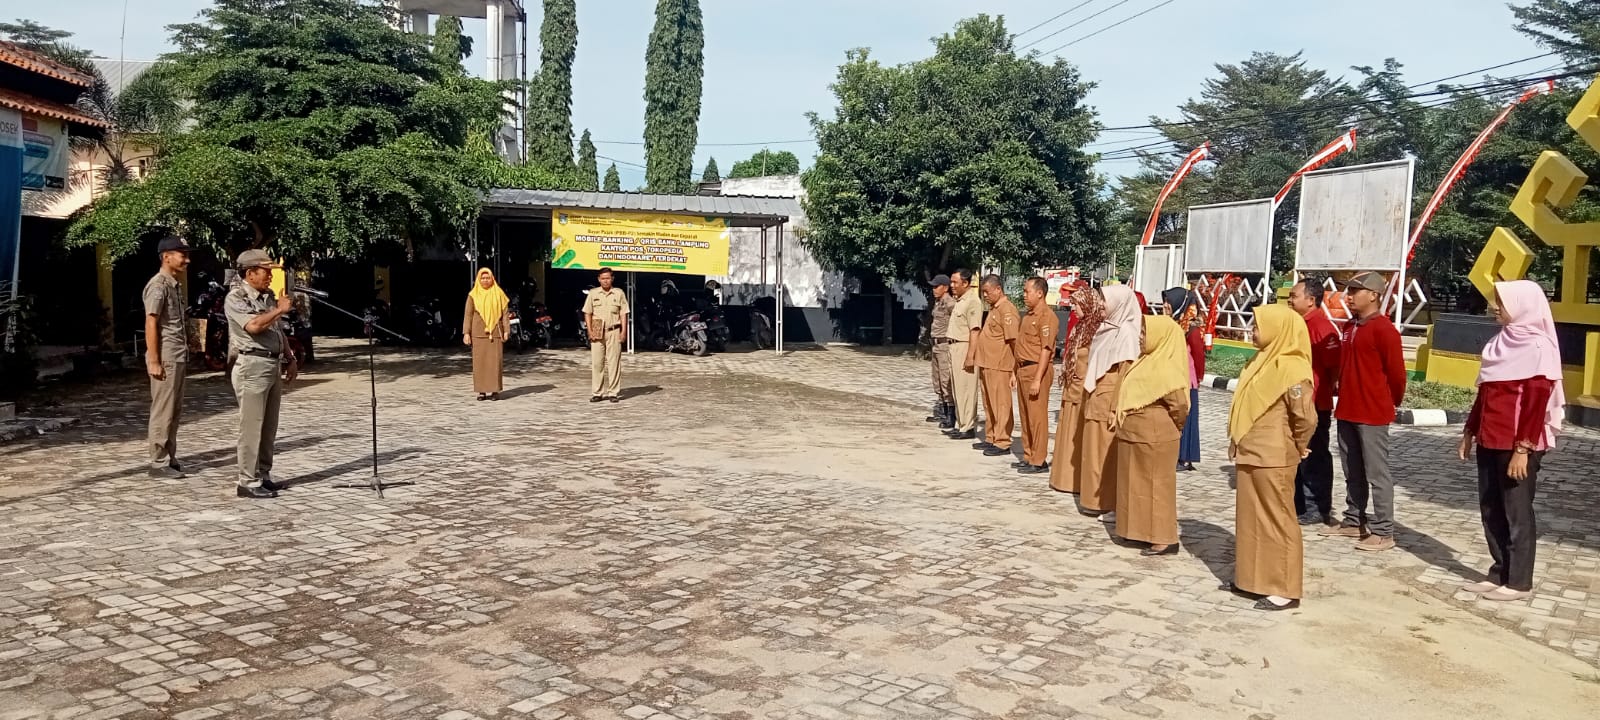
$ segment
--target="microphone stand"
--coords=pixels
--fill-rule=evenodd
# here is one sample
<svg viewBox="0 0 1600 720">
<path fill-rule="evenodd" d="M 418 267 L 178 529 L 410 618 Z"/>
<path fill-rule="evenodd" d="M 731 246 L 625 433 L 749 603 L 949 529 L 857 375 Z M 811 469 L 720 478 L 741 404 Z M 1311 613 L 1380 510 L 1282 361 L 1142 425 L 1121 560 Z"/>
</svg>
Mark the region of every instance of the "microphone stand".
<svg viewBox="0 0 1600 720">
<path fill-rule="evenodd" d="M 378 324 L 375 317 L 370 311 L 357 315 L 329 301 L 323 291 L 311 291 L 307 288 L 296 288 L 294 291 L 318 302 L 327 307 L 362 322 L 368 341 L 368 356 L 369 384 L 371 396 L 372 475 L 371 486 L 379 499 L 383 498 L 384 487 L 379 473 L 377 416 L 378 400 L 376 392 L 375 367 L 375 347 L 376 331 L 381 331 L 404 342 L 410 342 L 409 338 Z"/>
</svg>

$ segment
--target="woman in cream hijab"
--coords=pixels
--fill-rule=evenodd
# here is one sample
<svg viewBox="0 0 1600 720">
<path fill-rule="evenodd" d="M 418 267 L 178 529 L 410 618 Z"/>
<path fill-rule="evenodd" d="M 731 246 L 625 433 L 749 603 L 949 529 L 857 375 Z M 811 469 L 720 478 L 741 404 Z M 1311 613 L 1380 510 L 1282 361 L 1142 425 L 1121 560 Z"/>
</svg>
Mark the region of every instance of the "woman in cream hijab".
<svg viewBox="0 0 1600 720">
<path fill-rule="evenodd" d="M 1179 540 L 1177 514 L 1176 467 L 1182 430 L 1188 416 L 1190 380 L 1188 352 L 1183 331 L 1167 316 L 1145 316 L 1141 356 L 1132 364 L 1123 379 L 1115 410 L 1116 432 L 1113 447 L 1117 477 L 1116 536 L 1149 544 L 1140 555 L 1153 556 L 1176 554 Z"/>
<path fill-rule="evenodd" d="M 1087 394 L 1083 403 L 1083 419 L 1079 439 L 1079 482 L 1081 513 L 1099 517 L 1106 522 L 1114 522 L 1117 474 L 1111 449 L 1114 436 L 1115 404 L 1122 377 L 1140 353 L 1142 327 L 1140 310 L 1132 290 L 1125 285 L 1108 285 L 1101 288 L 1104 304 L 1103 318 L 1090 341 L 1086 365 L 1082 368 L 1083 388 Z"/>
<path fill-rule="evenodd" d="M 509 328 L 509 298 L 497 284 L 493 274 L 487 267 L 479 270 L 473 287 L 466 302 L 463 332 L 464 343 L 472 348 L 473 364 L 473 384 L 479 400 L 498 400 L 503 387 L 503 349 Z"/>
<path fill-rule="evenodd" d="M 1237 482 L 1235 575 L 1231 590 L 1258 598 L 1256 609 L 1274 611 L 1298 607 L 1302 596 L 1303 570 L 1303 545 L 1294 505 L 1295 474 L 1300 462 L 1309 452 L 1309 443 L 1317 424 L 1309 333 L 1303 319 L 1286 305 L 1266 305 L 1255 308 L 1254 343 L 1260 350 L 1244 368 L 1229 413 L 1230 456 L 1236 463 Z"/>
</svg>

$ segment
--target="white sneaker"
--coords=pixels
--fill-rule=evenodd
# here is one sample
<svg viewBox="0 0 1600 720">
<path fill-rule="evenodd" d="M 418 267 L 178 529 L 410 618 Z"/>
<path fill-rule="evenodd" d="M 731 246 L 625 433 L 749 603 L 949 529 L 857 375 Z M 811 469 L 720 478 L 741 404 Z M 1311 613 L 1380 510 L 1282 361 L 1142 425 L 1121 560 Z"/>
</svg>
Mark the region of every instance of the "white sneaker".
<svg viewBox="0 0 1600 720">
<path fill-rule="evenodd" d="M 1104 523 L 1114 525 L 1116 521 L 1114 510 L 1102 514 L 1099 516 L 1099 520 Z"/>
<path fill-rule="evenodd" d="M 1519 591 L 1503 586 L 1483 594 L 1481 597 L 1486 600 L 1502 602 L 1508 602 L 1520 600 L 1530 597 L 1532 593 L 1528 591 Z"/>
<path fill-rule="evenodd" d="M 1462 590 L 1481 595 L 1490 592 L 1499 588 L 1498 584 L 1491 581 L 1483 581 L 1462 586 Z"/>
</svg>

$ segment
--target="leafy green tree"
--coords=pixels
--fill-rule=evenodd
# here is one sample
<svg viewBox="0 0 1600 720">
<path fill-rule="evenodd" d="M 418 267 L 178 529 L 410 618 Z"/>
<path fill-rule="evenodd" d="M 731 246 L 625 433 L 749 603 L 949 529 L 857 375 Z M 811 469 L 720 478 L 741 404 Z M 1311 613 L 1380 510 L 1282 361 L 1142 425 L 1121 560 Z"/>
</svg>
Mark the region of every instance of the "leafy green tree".
<svg viewBox="0 0 1600 720">
<path fill-rule="evenodd" d="M 721 180 L 720 173 L 715 158 L 711 157 L 704 169 L 701 178 L 701 182 L 717 182 Z"/>
<path fill-rule="evenodd" d="M 589 130 L 585 129 L 581 137 L 579 146 L 578 175 L 578 188 L 589 190 L 599 190 L 599 178 L 597 160 L 597 149 L 591 138 Z"/>
<path fill-rule="evenodd" d="M 1272 197 L 1305 160 L 1340 134 L 1358 114 L 1356 90 L 1347 83 L 1308 66 L 1300 56 L 1258 52 L 1239 64 L 1217 64 L 1218 76 L 1204 81 L 1200 95 L 1181 104 L 1177 119 L 1150 118 L 1176 152 L 1144 155 L 1141 172 L 1122 179 L 1116 196 L 1133 210 L 1133 216 L 1147 216 L 1159 191 L 1186 153 L 1210 140 L 1214 164 L 1198 167 L 1164 205 L 1156 242 L 1180 242 L 1188 206 Z M 1291 239 L 1295 224 L 1294 212 L 1279 212 L 1275 223 L 1273 259 L 1280 270 L 1293 265 Z M 1294 194 L 1284 204 L 1295 207 Z M 1351 163 L 1358 155 L 1335 162 Z"/>
<path fill-rule="evenodd" d="M 473 38 L 464 33 L 462 22 L 458 17 L 447 15 L 439 17 L 435 24 L 432 42 L 435 56 L 438 62 L 446 66 L 459 65 L 472 55 Z"/>
<path fill-rule="evenodd" d="M 729 178 L 745 178 L 778 175 L 790 175 L 799 174 L 800 170 L 799 160 L 792 152 L 786 151 L 773 152 L 763 148 L 747 160 L 736 162 L 728 174 Z"/>
<path fill-rule="evenodd" d="M 0 22 L 0 38 L 16 44 L 27 49 L 44 53 L 53 58 L 75 57 L 85 59 L 90 56 L 90 51 L 73 46 L 67 41 L 74 33 L 49 27 L 29 19 L 19 19 L 14 23 Z"/>
<path fill-rule="evenodd" d="M 1096 120 L 1083 100 L 1090 87 L 1065 60 L 1044 64 L 1036 57 L 1018 56 L 1002 20 L 983 15 L 959 22 L 953 31 L 935 40 L 933 57 L 890 68 L 870 59 L 866 50 L 851 50 L 832 87 L 839 101 L 835 117 L 810 116 L 820 150 L 814 166 L 803 177 L 811 232 L 802 242 L 829 269 L 884 278 L 921 278 L 957 265 L 973 265 L 986 260 L 1032 267 L 1071 263 L 1091 265 L 1104 259 L 1108 246 L 1109 205 L 1102 197 L 1103 181 L 1093 171 L 1094 158 L 1081 149 L 1095 136 Z"/>
<path fill-rule="evenodd" d="M 1543 46 L 1560 54 L 1566 62 L 1568 68 L 1590 70 L 1600 63 L 1600 0 L 1536 0 L 1524 6 L 1511 5 L 1511 10 L 1518 21 L 1517 30 Z"/>
<path fill-rule="evenodd" d="M 658 0 L 655 25 L 649 38 L 646 57 L 645 99 L 646 103 L 645 124 L 646 184 L 650 191 L 661 193 L 687 193 L 691 191 L 692 162 L 697 140 L 697 125 L 701 111 L 704 37 L 699 0 Z"/>
<path fill-rule="evenodd" d="M 614 162 L 608 168 L 605 174 L 603 188 L 604 192 L 621 192 L 620 177 L 618 170 Z"/>
<path fill-rule="evenodd" d="M 531 107 L 528 116 L 528 162 L 554 173 L 571 173 L 575 167 L 573 157 L 573 127 L 571 119 L 572 91 L 572 70 L 577 46 L 578 30 L 576 18 L 575 0 L 545 0 L 543 21 L 540 30 L 540 67 L 531 89 Z"/>
<path fill-rule="evenodd" d="M 459 234 L 477 215 L 482 187 L 503 182 L 540 183 L 551 181 L 505 165 L 486 148 L 486 129 L 501 121 L 504 87 L 468 77 L 454 77 L 433 57 L 425 39 L 398 29 L 393 9 L 356 0 L 216 0 L 199 22 L 172 27 L 176 51 L 168 57 L 174 77 L 192 104 L 193 130 L 169 139 L 150 179 L 116 188 L 75 220 L 67 235 L 70 245 L 107 244 L 113 258 L 133 251 L 147 233 L 173 227 L 229 256 L 248 248 L 267 248 L 291 258 L 358 256 L 383 245 L 405 246 Z"/>
</svg>

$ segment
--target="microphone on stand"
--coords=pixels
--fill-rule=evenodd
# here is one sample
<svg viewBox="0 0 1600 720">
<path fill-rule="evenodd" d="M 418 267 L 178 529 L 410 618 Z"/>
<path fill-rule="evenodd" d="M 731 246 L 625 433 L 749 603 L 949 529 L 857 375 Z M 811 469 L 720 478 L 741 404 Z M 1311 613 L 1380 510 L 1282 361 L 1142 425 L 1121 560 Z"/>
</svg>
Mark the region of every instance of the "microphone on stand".
<svg viewBox="0 0 1600 720">
<path fill-rule="evenodd" d="M 303 294 L 308 296 L 326 300 L 330 297 L 329 293 L 306 286 L 296 285 L 292 290 L 292 292 Z"/>
</svg>

